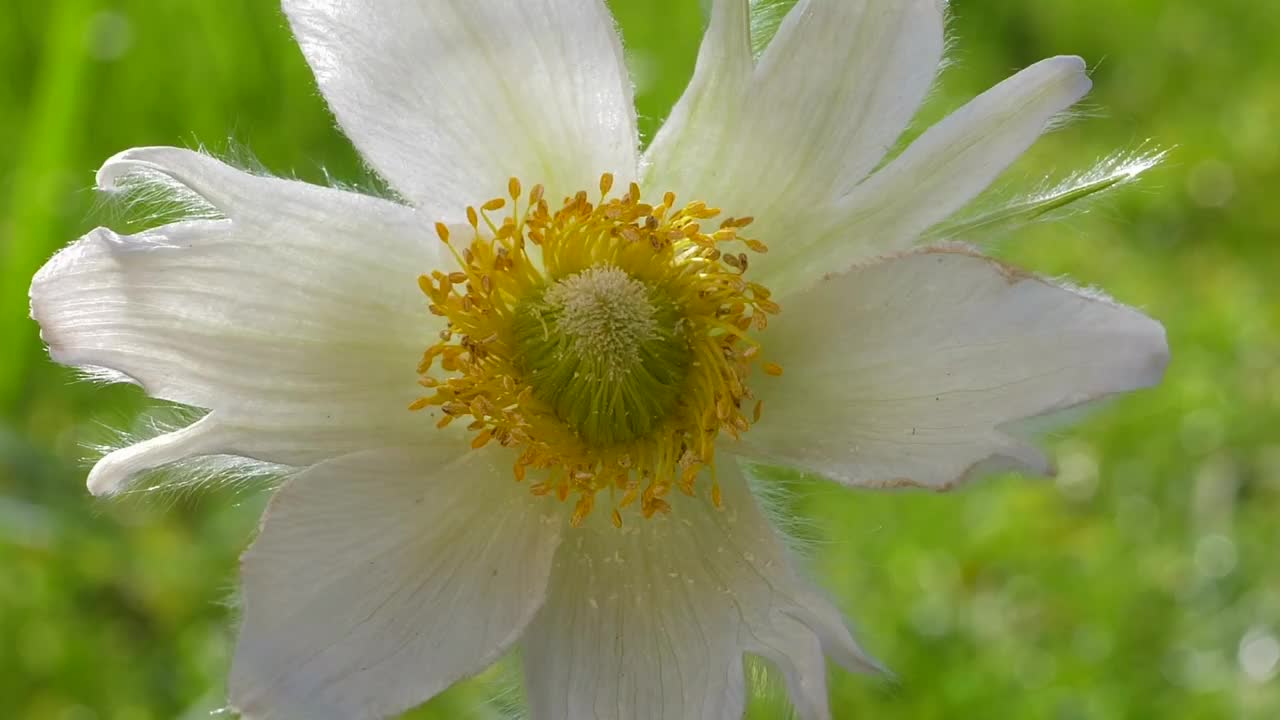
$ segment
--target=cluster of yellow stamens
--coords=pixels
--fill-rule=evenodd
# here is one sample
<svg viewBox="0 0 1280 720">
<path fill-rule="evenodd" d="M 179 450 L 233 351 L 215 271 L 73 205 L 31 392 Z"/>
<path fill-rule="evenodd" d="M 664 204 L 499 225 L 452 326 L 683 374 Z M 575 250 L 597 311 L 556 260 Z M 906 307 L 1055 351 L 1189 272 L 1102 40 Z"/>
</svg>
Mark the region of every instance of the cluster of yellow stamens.
<svg viewBox="0 0 1280 720">
<path fill-rule="evenodd" d="M 538 185 L 524 198 L 519 180 L 509 181 L 509 195 L 466 210 L 472 237 L 460 246 L 442 223 L 435 230 L 457 259 L 459 270 L 420 276 L 420 286 L 430 300 L 430 311 L 448 321 L 439 341 L 427 349 L 418 370 L 428 394 L 411 404 L 411 410 L 437 409 L 440 428 L 467 417 L 474 449 L 495 441 L 518 452 L 514 477 L 523 482 L 532 470 L 543 476 L 532 483 L 533 494 L 578 498 L 571 519 L 576 526 L 590 513 L 601 490 L 613 498 L 612 522 L 621 526 L 621 510 L 638 501 L 644 517 L 671 510 L 665 498 L 673 487 L 692 496 L 701 470 L 709 470 L 712 502 L 721 504 L 714 468 L 714 443 L 720 431 L 737 438 L 762 412 L 744 383 L 762 348 L 749 332 L 763 329 L 779 308 L 764 287 L 744 279 L 749 256 L 721 249 L 735 242 L 754 252 L 766 252 L 764 244 L 738 235 L 751 218 L 727 218 L 708 233 L 702 226 L 721 212 L 698 201 L 677 208 L 671 192 L 657 205 L 642 203 L 638 185 L 611 199 L 613 176 L 605 174 L 595 204 L 581 191 L 553 211 Z M 764 364 L 766 374 L 781 374 L 779 366 Z"/>
</svg>

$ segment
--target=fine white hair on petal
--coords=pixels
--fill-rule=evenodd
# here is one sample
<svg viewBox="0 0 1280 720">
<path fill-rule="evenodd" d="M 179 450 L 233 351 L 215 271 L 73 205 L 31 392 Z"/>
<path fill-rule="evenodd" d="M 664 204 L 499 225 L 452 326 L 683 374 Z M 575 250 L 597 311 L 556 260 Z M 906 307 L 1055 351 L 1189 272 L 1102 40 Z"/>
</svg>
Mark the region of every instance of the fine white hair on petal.
<svg viewBox="0 0 1280 720">
<path fill-rule="evenodd" d="M 856 644 L 835 607 L 795 572 L 785 547 L 760 510 L 733 458 L 727 458 L 717 466 L 724 510 L 710 508 L 707 499 L 672 494 L 673 513 L 613 529 L 601 512 L 588 517 L 586 525 L 568 534 L 554 562 L 549 598 L 525 637 L 525 668 L 532 720 L 592 720 L 597 717 L 636 720 L 740 717 L 745 695 L 743 653 L 758 654 L 776 665 L 787 679 L 790 696 L 802 719 L 829 718 L 824 656 L 851 670 L 875 672 L 878 668 Z"/>
<path fill-rule="evenodd" d="M 1044 454 L 1015 434 L 1021 421 L 1159 382 L 1169 357 L 1164 331 L 1158 322 L 1096 294 L 1052 283 L 958 246 L 932 248 L 880 260 L 828 278 L 811 290 L 791 298 L 787 306 L 789 322 L 772 325 L 763 339 L 773 359 L 786 369 L 782 379 L 760 378 L 752 387 L 765 405 L 764 418 L 741 440 L 739 452 L 757 461 L 794 465 L 855 486 L 884 487 L 917 486 L 941 490 L 995 469 L 1050 470 Z"/>
<path fill-rule="evenodd" d="M 519 656 L 519 645 L 516 649 L 471 682 L 472 687 L 477 687 L 487 700 L 486 709 L 490 716 L 496 720 L 526 720 L 528 716 L 527 705 L 524 695 Z"/>
<path fill-rule="evenodd" d="M 110 452 L 96 462 L 87 477 L 88 489 L 95 495 L 110 495 L 116 493 L 139 474 L 193 457 L 213 455 L 224 451 L 226 439 L 217 432 L 215 422 L 209 415 L 184 427 L 157 435 L 125 446 Z"/>
<path fill-rule="evenodd" d="M 165 502 L 170 502 L 211 485 L 241 489 L 256 489 L 269 488 L 286 476 L 296 471 L 295 467 L 269 463 L 234 455 L 200 455 L 182 457 L 170 463 L 161 463 L 159 456 L 152 456 L 151 461 L 143 463 L 143 470 L 128 475 L 127 494 Z M 103 440 L 86 445 L 90 455 L 89 465 L 94 494 L 111 495 L 121 488 L 126 477 L 117 469 L 113 472 L 109 470 L 111 463 L 98 467 L 104 459 L 118 452 L 141 446 L 146 447 L 152 440 L 190 427 L 202 420 L 205 413 L 190 407 L 162 405 L 148 410 L 133 420 L 131 428 L 103 427 Z"/>
<path fill-rule="evenodd" d="M 929 230 L 924 237 L 931 240 L 981 240 L 985 245 L 997 237 L 1033 223 L 1060 220 L 1073 213 L 1087 211 L 1100 199 L 1109 195 L 1111 191 L 1138 181 L 1140 176 L 1163 162 L 1168 151 L 1137 150 L 1133 152 L 1117 153 L 1096 163 L 1088 169 L 1071 175 L 1059 181 L 1041 183 L 1041 189 L 1030 191 L 1001 188 L 995 192 L 1004 195 L 1013 195 L 1012 199 L 979 199 L 970 210 Z"/>
<path fill-rule="evenodd" d="M 787 13 L 795 6 L 797 0 L 750 0 L 750 44 L 753 56 L 757 58 L 761 55 L 775 35 Z"/>
<path fill-rule="evenodd" d="M 820 550 L 821 528 L 812 516 L 794 511 L 795 503 L 802 501 L 798 491 L 800 484 L 792 471 L 782 471 L 778 468 L 756 464 L 747 459 L 736 458 L 763 516 L 776 531 L 784 549 L 793 560 L 798 573 L 806 577 L 813 576 L 803 571 Z"/>
<path fill-rule="evenodd" d="M 233 662 L 230 684 L 231 705 L 254 720 L 314 719 L 371 720 L 393 716 L 430 698 L 458 680 L 477 673 L 507 652 L 542 604 L 564 517 L 546 513 L 545 503 L 512 481 L 507 457 L 494 451 L 475 451 L 439 433 L 410 448 L 362 452 L 318 464 L 292 477 L 273 497 L 256 541 L 242 559 L 243 622 Z"/>
<path fill-rule="evenodd" d="M 115 219 L 127 220 L 151 226 L 177 221 L 210 220 L 225 219 L 225 215 L 200 194 L 170 175 L 154 169 L 139 168 L 134 172 L 115 179 L 109 187 L 98 186 L 98 196 L 103 202 L 99 210 L 110 210 Z"/>
<path fill-rule="evenodd" d="M 461 220 L 463 209 L 502 194 L 508 177 L 517 176 L 529 186 L 541 182 L 553 200 L 596 185 L 602 172 L 612 172 L 624 184 L 635 178 L 638 143 L 631 85 L 623 62 L 621 42 L 604 0 L 528 0 L 516 3 L 499 0 L 437 0 L 430 2 L 395 0 L 283 0 L 284 11 L 324 95 L 341 126 L 367 161 L 408 201 L 442 220 Z"/>
<path fill-rule="evenodd" d="M 211 411 L 197 424 L 109 454 L 90 475 L 94 492 L 118 492 L 136 473 L 192 455 L 239 455 L 273 463 L 302 466 L 340 454 L 417 438 L 429 420 L 406 411 L 418 393 L 416 366 L 436 329 L 417 284 L 417 276 L 443 265 L 441 245 L 415 210 L 383 200 L 287 180 L 249 175 L 202 154 L 175 148 L 138 148 L 114 156 L 99 173 L 100 188 L 111 193 L 175 185 L 216 211 L 216 219 L 183 220 L 126 236 L 99 227 L 57 254 L 33 278 L 30 309 L 54 360 L 68 365 L 108 369 L 95 373 L 115 380 L 127 376 L 154 397 Z"/>
<path fill-rule="evenodd" d="M 180 221 L 225 219 L 225 213 L 203 196 L 163 169 L 146 163 L 136 163 L 122 174 L 112 177 L 109 185 L 97 187 L 96 202 L 90 215 L 105 218 L 112 227 L 151 227 Z M 242 173 L 260 178 L 292 180 L 296 179 L 273 172 L 247 147 L 230 138 L 221 151 L 213 151 L 202 145 L 189 150 L 199 155 L 213 158 Z M 331 175 L 326 168 L 322 168 L 326 187 L 351 193 L 393 201 L 394 193 L 376 176 L 368 173 L 351 181 Z M 128 158 L 130 150 L 112 159 Z M 173 148 L 178 153 L 189 151 Z"/>
</svg>

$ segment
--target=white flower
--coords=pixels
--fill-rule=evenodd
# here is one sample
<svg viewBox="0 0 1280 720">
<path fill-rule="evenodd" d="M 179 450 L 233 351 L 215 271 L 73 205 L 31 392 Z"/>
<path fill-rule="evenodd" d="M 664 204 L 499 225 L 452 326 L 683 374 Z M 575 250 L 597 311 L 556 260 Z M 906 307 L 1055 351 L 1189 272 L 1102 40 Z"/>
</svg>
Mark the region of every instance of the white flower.
<svg viewBox="0 0 1280 720">
<path fill-rule="evenodd" d="M 800 0 L 758 61 L 749 50 L 747 0 L 717 0 L 690 86 L 649 148 L 639 153 L 631 91 L 613 22 L 600 0 L 283 0 L 288 19 L 343 130 L 405 203 L 240 172 L 203 154 L 172 148 L 129 149 L 105 162 L 97 182 L 107 192 L 162 181 L 203 208 L 193 218 L 125 237 L 99 227 L 58 254 L 33 279 L 31 308 L 55 361 L 116 371 L 159 398 L 209 410 L 193 425 L 108 454 L 88 479 L 94 494 L 117 493 L 136 473 L 190 457 L 227 454 L 300 468 L 275 496 L 243 564 L 244 618 L 231 676 L 231 704 L 251 718 L 382 718 L 405 710 L 484 668 L 519 642 L 533 720 L 735 718 L 744 710 L 743 652 L 761 655 L 781 669 L 801 718 L 829 718 L 825 658 L 854 670 L 872 669 L 832 605 L 795 570 L 737 463 L 741 459 L 795 465 L 850 486 L 945 488 L 995 466 L 1047 471 L 1046 458 L 1018 434 L 1016 422 L 1159 381 L 1167 353 L 1162 327 L 1135 310 L 1018 271 L 961 246 L 918 247 L 919 239 L 974 198 L 1091 86 L 1078 57 L 1053 57 L 1014 75 L 931 128 L 900 155 L 879 166 L 927 93 L 944 48 L 941 0 Z"/>
</svg>

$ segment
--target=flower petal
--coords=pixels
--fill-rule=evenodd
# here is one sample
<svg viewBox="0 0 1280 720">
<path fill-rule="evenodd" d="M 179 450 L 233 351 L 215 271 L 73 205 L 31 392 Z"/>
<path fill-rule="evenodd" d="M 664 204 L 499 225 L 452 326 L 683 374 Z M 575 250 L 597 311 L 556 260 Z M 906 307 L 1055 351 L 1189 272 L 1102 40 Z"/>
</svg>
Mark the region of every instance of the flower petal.
<svg viewBox="0 0 1280 720">
<path fill-rule="evenodd" d="M 438 217 L 458 218 L 465 207 L 505 193 L 507 177 L 518 176 L 528 184 L 544 183 L 549 199 L 596 187 L 602 172 L 614 172 L 624 184 L 635 177 L 637 142 L 632 94 L 613 21 L 601 0 L 528 0 L 517 3 L 494 0 L 283 0 L 285 12 L 323 92 L 344 130 L 371 165 L 412 203 Z"/>
<path fill-rule="evenodd" d="M 955 212 L 988 186 L 1007 166 L 1024 153 L 1058 115 L 1080 100 L 1091 88 L 1084 61 L 1078 57 L 1062 56 L 1041 61 L 993 87 L 928 130 L 889 165 L 876 174 L 845 200 L 844 210 L 878 236 L 888 235 L 909 239 Z M 867 226 L 864 217 L 871 213 L 878 222 Z"/>
<path fill-rule="evenodd" d="M 661 192 L 672 190 L 684 195 L 696 192 L 712 192 L 703 185 L 714 178 L 717 182 L 718 194 L 708 202 L 723 203 L 722 192 L 737 190 L 730 178 L 715 176 L 716 168 L 727 160 L 723 157 L 736 136 L 732 135 L 734 121 L 742 111 L 742 104 L 749 88 L 754 68 L 750 45 L 748 0 L 715 0 L 691 80 L 647 149 L 642 160 L 646 184 Z"/>
<path fill-rule="evenodd" d="M 323 463 L 296 476 L 276 494 L 264 518 L 260 535 L 243 559 L 244 617 L 230 680 L 231 705 L 255 720 L 298 717 L 341 720 L 382 718 L 404 711 L 493 662 L 513 644 L 542 603 L 562 521 L 540 514 L 541 501 L 513 482 L 509 468 L 496 466 L 497 454 L 470 451 L 464 443 L 444 445 L 444 437 L 424 449 L 363 452 Z"/>
<path fill-rule="evenodd" d="M 781 378 L 762 378 L 753 387 L 763 401 L 764 417 L 743 439 L 742 453 L 760 461 L 798 466 L 852 485 L 877 487 L 920 486 L 945 490 L 963 479 L 996 468 L 1050 469 L 1039 450 L 1009 433 L 1009 424 L 1159 382 L 1168 358 L 1163 327 L 1143 314 L 1094 294 L 1056 285 L 958 247 L 927 249 L 870 264 L 830 279 L 785 303 L 782 317 L 765 336 L 766 350 L 786 371 Z"/>
<path fill-rule="evenodd" d="M 674 512 L 615 530 L 601 511 L 592 515 L 584 528 L 572 531 L 556 556 L 547 603 L 529 628 L 525 641 L 525 668 L 532 720 L 590 720 L 603 717 L 619 720 L 679 720 L 741 717 L 743 705 L 742 652 L 752 652 L 773 661 L 786 675 L 793 700 L 804 719 L 828 717 L 824 653 L 858 671 L 875 668 L 854 642 L 835 609 L 813 588 L 797 576 L 778 537 L 757 506 L 743 476 L 731 458 L 718 467 L 725 509 L 717 512 L 704 498 L 671 497 Z"/>
<path fill-rule="evenodd" d="M 943 10 L 938 0 L 802 0 L 789 12 L 754 70 L 750 59 L 745 0 L 717 1 L 693 80 L 645 157 L 655 189 L 692 193 L 731 212 L 757 218 L 753 230 L 769 243 L 799 216 L 849 190 L 873 168 L 906 127 L 930 87 L 943 52 Z"/>
<path fill-rule="evenodd" d="M 864 178 L 897 140 L 921 104 L 935 76 L 943 51 L 943 5 L 937 0 L 802 0 L 790 11 L 758 64 L 747 119 L 760 150 L 753 162 L 762 163 L 766 177 L 774 177 L 798 199 L 820 197 L 825 192 L 843 192 Z"/>
<path fill-rule="evenodd" d="M 126 237 L 99 227 L 59 253 L 33 278 L 30 307 L 54 360 L 69 365 L 106 367 L 130 377 L 154 397 L 212 410 L 199 425 L 108 456 L 90 475 L 93 491 L 108 493 L 120 488 L 133 473 L 193 454 L 233 453 L 273 462 L 305 464 L 353 451 L 408 440 L 430 430 L 430 421 L 405 410 L 418 393 L 415 368 L 435 329 L 416 277 L 442 264 L 440 244 L 411 209 L 369 197 L 278 179 L 251 176 L 201 154 L 169 147 L 131 150 L 107 161 L 99 175 L 101 187 L 109 192 L 143 179 L 167 182 L 207 203 L 224 218 L 178 222 Z"/>
<path fill-rule="evenodd" d="M 980 194 L 1050 126 L 1053 119 L 1083 97 L 1092 86 L 1081 58 L 1062 56 L 1041 61 L 992 88 L 923 133 L 904 152 L 836 203 L 828 226 L 809 243 L 797 242 L 780 247 L 760 267 L 763 280 L 781 294 L 807 287 L 828 272 L 841 272 L 871 254 L 907 249 L 929 228 L 951 216 Z"/>
</svg>

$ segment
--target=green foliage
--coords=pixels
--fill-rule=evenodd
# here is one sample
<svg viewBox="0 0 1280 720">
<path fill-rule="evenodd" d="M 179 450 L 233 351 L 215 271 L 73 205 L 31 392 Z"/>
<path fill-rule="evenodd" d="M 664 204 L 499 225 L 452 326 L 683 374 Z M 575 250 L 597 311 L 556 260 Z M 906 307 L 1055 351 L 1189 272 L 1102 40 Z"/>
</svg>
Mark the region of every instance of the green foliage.
<svg viewBox="0 0 1280 720">
<path fill-rule="evenodd" d="M 793 476 L 796 510 L 814 517 L 815 568 L 860 626 L 865 643 L 898 673 L 898 683 L 833 674 L 838 718 L 1280 718 L 1280 688 L 1257 639 L 1280 635 L 1280 367 L 1279 208 L 1272 194 L 1280 181 L 1279 3 L 1250 0 L 1025 3 L 1008 0 L 954 0 L 955 62 L 923 115 L 929 120 L 1041 56 L 1075 52 L 1091 60 L 1096 86 L 1087 115 L 1043 140 L 992 195 L 992 203 L 959 229 L 972 235 L 1055 208 L 1023 203 L 1010 188 L 1041 190 L 1114 154 L 1171 148 L 1168 160 L 1138 184 L 1114 190 L 1062 223 L 1035 223 L 1000 243 L 999 253 L 1029 267 L 1102 287 L 1166 322 L 1174 355 L 1164 386 L 1117 401 L 1052 440 L 1062 473 L 1054 482 L 996 478 L 948 495 L 855 493 Z M 95 387 L 47 361 L 25 309 L 31 273 L 60 245 L 113 216 L 89 192 L 93 171 L 109 154 L 134 145 L 245 146 L 271 171 L 317 181 L 367 182 L 355 152 L 334 128 L 274 3 L 263 0 L 62 0 L 10 3 L 0 34 L 0 302 L 0 694 L 7 719 L 44 720 L 196 718 L 219 706 L 235 612 L 231 602 L 237 555 L 253 532 L 262 493 L 226 490 L 98 503 L 83 491 L 85 446 L 115 440 L 108 428 L 140 431 L 146 400 L 132 387 Z M 691 71 L 703 18 L 697 0 L 615 0 L 638 92 L 643 132 L 650 138 Z M 486 717 L 480 705 L 492 688 L 476 681 L 411 715 L 420 718 Z M 776 699 L 754 708 L 752 718 L 781 718 Z"/>
</svg>

